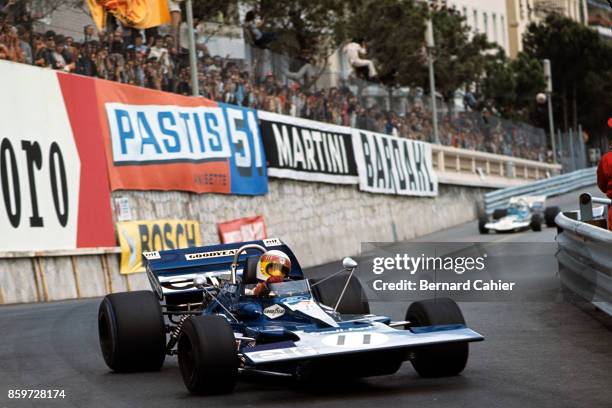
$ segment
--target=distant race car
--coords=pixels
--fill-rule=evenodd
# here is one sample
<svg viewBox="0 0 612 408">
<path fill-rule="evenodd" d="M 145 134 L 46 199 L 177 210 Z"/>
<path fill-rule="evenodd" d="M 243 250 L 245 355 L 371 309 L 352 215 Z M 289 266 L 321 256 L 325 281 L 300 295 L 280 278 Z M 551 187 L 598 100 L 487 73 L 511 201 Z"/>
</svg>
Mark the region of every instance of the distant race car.
<svg viewBox="0 0 612 408">
<path fill-rule="evenodd" d="M 456 375 L 465 368 L 468 358 L 468 343 L 483 340 L 481 335 L 467 327 L 461 311 L 454 301 L 443 298 L 413 302 L 407 310 L 405 321 L 393 321 L 388 317 L 371 314 L 361 286 L 354 273 L 357 263 L 348 257 L 343 260 L 343 270 L 319 280 L 306 279 L 293 252 L 278 239 L 145 253 L 147 273 L 153 290 L 111 294 L 102 299 L 98 316 L 99 338 L 104 361 L 113 371 L 126 372 L 160 370 L 167 355 L 178 355 L 178 364 L 187 390 L 197 394 L 231 393 L 241 371 L 296 377 L 303 380 L 336 381 L 340 378 L 376 376 L 396 373 L 403 361 L 410 360 L 419 375 L 435 377 Z M 282 251 L 291 261 L 284 280 L 276 283 L 268 283 L 269 293 L 256 295 L 258 262 L 262 254 L 272 249 Z"/>
<path fill-rule="evenodd" d="M 490 231 L 501 232 L 515 232 L 530 229 L 534 231 L 541 231 L 543 221 L 549 227 L 555 226 L 554 219 L 560 211 L 559 206 L 551 206 L 544 208 L 546 196 L 520 196 L 511 198 L 507 208 L 503 208 L 495 209 L 491 218 L 485 214 L 480 214 L 478 227 L 481 234 L 485 234 Z"/>
</svg>

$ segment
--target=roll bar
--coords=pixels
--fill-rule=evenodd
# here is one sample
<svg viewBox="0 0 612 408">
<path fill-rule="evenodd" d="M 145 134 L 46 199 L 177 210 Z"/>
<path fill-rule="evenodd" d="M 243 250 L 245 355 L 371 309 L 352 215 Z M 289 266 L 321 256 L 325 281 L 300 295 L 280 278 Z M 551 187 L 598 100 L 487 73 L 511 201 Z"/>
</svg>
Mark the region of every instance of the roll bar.
<svg viewBox="0 0 612 408">
<path fill-rule="evenodd" d="M 236 285 L 237 281 L 236 271 L 238 266 L 238 260 L 241 253 L 249 249 L 256 249 L 263 253 L 267 251 L 267 249 L 260 245 L 256 244 L 248 244 L 239 248 L 234 255 L 231 266 L 231 283 Z"/>
</svg>

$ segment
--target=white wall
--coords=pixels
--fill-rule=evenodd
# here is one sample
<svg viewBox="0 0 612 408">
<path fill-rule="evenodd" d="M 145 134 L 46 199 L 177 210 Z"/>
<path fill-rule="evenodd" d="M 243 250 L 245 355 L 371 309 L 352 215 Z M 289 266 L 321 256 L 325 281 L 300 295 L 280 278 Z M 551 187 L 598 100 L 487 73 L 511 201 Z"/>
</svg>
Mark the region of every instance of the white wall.
<svg viewBox="0 0 612 408">
<path fill-rule="evenodd" d="M 481 201 L 485 190 L 480 188 L 440 185 L 438 198 L 423 198 L 364 193 L 352 186 L 270 179 L 268 195 L 262 196 L 245 196 L 149 191 L 116 191 L 112 197 L 128 197 L 134 219 L 152 220 L 165 218 L 196 219 L 200 221 L 203 245 L 218 243 L 217 223 L 247 216 L 264 215 L 269 236 L 280 238 L 290 246 L 298 258 L 303 268 L 333 261 L 340 261 L 343 257 L 358 254 L 362 242 L 385 242 L 410 239 L 472 220 L 476 215 L 476 203 Z M 66 255 L 29 258 L 0 258 L 0 304 L 43 301 L 102 296 L 111 292 L 146 289 L 150 287 L 145 274 L 119 275 L 119 255 L 114 253 L 92 255 Z"/>
<path fill-rule="evenodd" d="M 505 0 L 448 0 L 446 5 L 455 7 L 461 14 L 466 16 L 468 25 L 476 32 L 486 34 L 488 40 L 497 44 L 501 47 L 509 54 L 508 41 L 508 20 L 506 14 L 506 4 Z M 486 21 L 486 30 L 485 27 L 485 19 Z"/>
</svg>

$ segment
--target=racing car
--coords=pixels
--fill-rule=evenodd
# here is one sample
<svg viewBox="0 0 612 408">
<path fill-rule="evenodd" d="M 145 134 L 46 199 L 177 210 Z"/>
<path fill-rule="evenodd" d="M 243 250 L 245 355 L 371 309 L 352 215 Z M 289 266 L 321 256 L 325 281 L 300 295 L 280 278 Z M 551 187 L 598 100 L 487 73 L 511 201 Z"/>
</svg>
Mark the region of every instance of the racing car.
<svg viewBox="0 0 612 408">
<path fill-rule="evenodd" d="M 560 211 L 559 206 L 551 206 L 544 208 L 546 196 L 521 196 L 511 198 L 507 208 L 499 208 L 494 210 L 491 218 L 485 214 L 479 215 L 478 226 L 480 234 L 486 234 L 490 231 L 501 232 L 516 232 L 530 229 L 534 231 L 541 231 L 543 221 L 549 227 L 555 226 L 554 219 Z"/>
<path fill-rule="evenodd" d="M 219 394 L 233 391 L 240 371 L 272 375 L 291 376 L 304 381 L 386 375 L 395 373 L 404 361 L 409 360 L 420 375 L 430 377 L 458 375 L 465 368 L 468 358 L 468 343 L 483 340 L 483 336 L 467 327 L 461 311 L 454 301 L 444 298 L 413 302 L 407 310 L 405 320 L 395 321 L 388 317 L 371 314 L 362 287 L 354 273 L 358 263 L 346 257 L 341 270 L 322 279 L 306 279 L 294 253 L 279 239 L 266 239 L 257 241 L 144 253 L 147 274 L 153 290 L 110 294 L 102 300 L 98 315 L 99 340 L 103 358 L 110 369 L 117 372 L 155 371 L 161 369 L 167 356 L 178 356 L 178 364 L 186 388 L 193 394 Z M 257 295 L 259 264 L 268 251 L 283 252 L 291 262 L 284 280 L 267 284 L 268 292 Z"/>
</svg>

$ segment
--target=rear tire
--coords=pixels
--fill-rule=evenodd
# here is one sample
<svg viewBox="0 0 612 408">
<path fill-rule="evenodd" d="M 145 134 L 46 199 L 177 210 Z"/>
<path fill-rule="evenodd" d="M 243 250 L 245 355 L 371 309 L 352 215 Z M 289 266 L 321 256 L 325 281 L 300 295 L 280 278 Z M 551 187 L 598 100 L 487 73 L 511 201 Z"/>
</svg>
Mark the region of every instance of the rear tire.
<svg viewBox="0 0 612 408">
<path fill-rule="evenodd" d="M 467 342 L 449 343 L 415 348 L 414 357 L 411 361 L 416 371 L 423 377 L 437 377 L 457 375 L 463 371 L 467 363 L 469 352 L 469 347 Z M 425 326 L 455 324 L 466 325 L 462 312 L 453 300 L 446 298 L 439 298 L 413 302 L 406 313 L 406 320 L 410 321 L 412 326 Z"/>
<path fill-rule="evenodd" d="M 369 304 L 362 287 L 357 277 L 353 276 L 336 311 L 341 314 L 350 314 L 363 315 L 370 314 Z M 315 300 L 329 307 L 334 307 L 346 283 L 347 275 L 341 274 L 328 279 L 315 286 L 312 285 L 324 279 L 309 279 Z"/>
<path fill-rule="evenodd" d="M 230 325 L 224 318 L 214 315 L 202 315 L 187 319 L 183 325 L 182 332 L 178 345 L 178 363 L 185 385 L 190 392 L 196 394 L 222 394 L 232 392 L 237 381 L 238 369 L 239 364 L 234 333 Z"/>
<path fill-rule="evenodd" d="M 502 218 L 506 216 L 507 214 L 507 209 L 499 208 L 501 209 L 495 209 L 492 216 L 494 220 L 497 220 Z"/>
<path fill-rule="evenodd" d="M 550 206 L 545 208 L 544 216 L 547 227 L 556 227 L 555 218 L 561 211 L 560 207 L 556 206 Z"/>
<path fill-rule="evenodd" d="M 542 218 L 540 214 L 538 213 L 534 213 L 531 218 L 531 220 L 530 227 L 533 231 L 538 232 L 542 230 Z"/>
<path fill-rule="evenodd" d="M 98 330 L 100 345 L 103 357 L 108 367 L 112 370 L 118 372 L 153 371 L 159 370 L 163 365 L 165 358 L 166 337 L 164 320 L 158 298 L 152 291 L 137 291 L 136 292 L 118 293 L 105 296 L 100 305 L 98 316 Z"/>
</svg>

